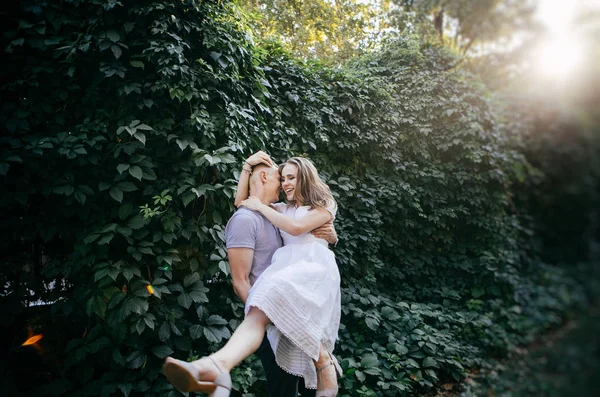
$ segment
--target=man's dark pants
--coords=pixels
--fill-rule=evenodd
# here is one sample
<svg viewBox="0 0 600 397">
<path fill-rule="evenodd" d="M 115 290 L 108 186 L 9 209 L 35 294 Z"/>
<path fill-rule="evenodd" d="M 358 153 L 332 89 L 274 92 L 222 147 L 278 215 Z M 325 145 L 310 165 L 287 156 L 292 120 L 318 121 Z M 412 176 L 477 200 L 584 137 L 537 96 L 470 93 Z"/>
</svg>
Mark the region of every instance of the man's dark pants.
<svg viewBox="0 0 600 397">
<path fill-rule="evenodd" d="M 315 397 L 316 390 L 305 389 L 303 378 L 295 376 L 286 372 L 277 365 L 275 357 L 267 338 L 266 335 L 256 353 L 260 359 L 266 374 L 268 397 L 298 397 L 299 391 L 301 397 Z"/>
</svg>

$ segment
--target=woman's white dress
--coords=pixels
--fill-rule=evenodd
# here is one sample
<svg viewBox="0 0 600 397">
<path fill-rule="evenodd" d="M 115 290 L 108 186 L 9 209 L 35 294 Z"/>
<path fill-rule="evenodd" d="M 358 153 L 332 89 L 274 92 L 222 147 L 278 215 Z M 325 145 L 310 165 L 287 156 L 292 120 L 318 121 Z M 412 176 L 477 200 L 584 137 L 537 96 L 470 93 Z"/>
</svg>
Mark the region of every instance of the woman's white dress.
<svg viewBox="0 0 600 397">
<path fill-rule="evenodd" d="M 331 353 L 338 335 L 341 311 L 340 277 L 334 254 L 325 240 L 316 238 L 310 233 L 293 236 L 281 230 L 284 246 L 276 251 L 269 266 L 256 281 L 250 290 L 245 307 L 246 315 L 252 306 L 260 308 L 269 318 L 273 324 L 268 326 L 267 335 L 278 365 L 287 372 L 303 377 L 307 388 L 317 389 L 316 369 L 313 360 L 318 360 L 320 345 Z M 274 205 L 278 211 L 291 218 L 300 219 L 308 213 L 310 208 L 306 206 L 298 207 L 279 203 Z M 335 218 L 336 206 L 327 208 Z"/>
</svg>

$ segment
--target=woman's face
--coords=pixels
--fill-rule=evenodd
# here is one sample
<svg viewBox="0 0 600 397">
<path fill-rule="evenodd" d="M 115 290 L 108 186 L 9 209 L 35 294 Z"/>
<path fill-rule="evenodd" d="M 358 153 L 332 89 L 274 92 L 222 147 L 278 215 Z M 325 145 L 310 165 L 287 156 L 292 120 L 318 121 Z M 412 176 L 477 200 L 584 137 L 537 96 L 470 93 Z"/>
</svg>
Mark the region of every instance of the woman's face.
<svg viewBox="0 0 600 397">
<path fill-rule="evenodd" d="M 296 188 L 297 182 L 297 166 L 290 164 L 286 164 L 282 170 L 281 175 L 281 187 L 285 195 L 287 200 L 290 201 L 294 199 L 294 193 Z"/>
</svg>

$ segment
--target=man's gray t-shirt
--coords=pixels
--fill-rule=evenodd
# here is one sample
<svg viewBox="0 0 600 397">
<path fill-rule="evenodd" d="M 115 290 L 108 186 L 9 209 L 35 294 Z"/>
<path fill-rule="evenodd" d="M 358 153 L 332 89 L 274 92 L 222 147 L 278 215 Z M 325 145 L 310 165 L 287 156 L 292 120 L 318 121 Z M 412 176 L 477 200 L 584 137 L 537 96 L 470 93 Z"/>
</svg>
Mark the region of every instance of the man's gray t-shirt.
<svg viewBox="0 0 600 397">
<path fill-rule="evenodd" d="M 260 275 L 271 263 L 271 259 L 276 250 L 282 246 L 282 241 L 278 229 L 271 224 L 261 213 L 242 207 L 235 212 L 228 222 L 225 230 L 226 244 L 226 248 L 250 248 L 254 250 L 253 260 L 249 277 L 251 286 Z"/>
</svg>

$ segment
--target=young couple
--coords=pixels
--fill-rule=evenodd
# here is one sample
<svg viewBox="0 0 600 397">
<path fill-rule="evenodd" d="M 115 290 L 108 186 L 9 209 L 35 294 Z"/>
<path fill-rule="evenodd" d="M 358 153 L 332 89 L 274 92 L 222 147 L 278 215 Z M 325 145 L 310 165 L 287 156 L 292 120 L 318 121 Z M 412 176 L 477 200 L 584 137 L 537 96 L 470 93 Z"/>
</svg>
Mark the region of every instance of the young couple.
<svg viewBox="0 0 600 397">
<path fill-rule="evenodd" d="M 334 397 L 338 393 L 337 375 L 341 370 L 332 354 L 338 332 L 341 312 L 340 278 L 334 254 L 329 250 L 326 239 L 336 241 L 335 230 L 330 226 L 338 209 L 328 187 L 320 178 L 313 164 L 305 158 L 293 157 L 277 168 L 266 153 L 259 151 L 247 159 L 242 167 L 235 203 L 239 208 L 229 221 L 226 230 L 226 242 L 235 293 L 245 302 L 245 318 L 223 348 L 209 356 L 192 362 L 187 362 L 168 357 L 163 367 L 163 373 L 178 390 L 207 393 L 214 397 L 228 397 L 231 389 L 230 370 L 251 354 L 257 352 L 266 371 L 269 395 L 275 397 L 297 397 L 299 385 L 307 388 L 301 396 Z M 280 188 L 285 193 L 287 203 L 273 203 L 278 200 Z"/>
</svg>

